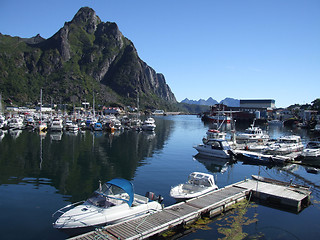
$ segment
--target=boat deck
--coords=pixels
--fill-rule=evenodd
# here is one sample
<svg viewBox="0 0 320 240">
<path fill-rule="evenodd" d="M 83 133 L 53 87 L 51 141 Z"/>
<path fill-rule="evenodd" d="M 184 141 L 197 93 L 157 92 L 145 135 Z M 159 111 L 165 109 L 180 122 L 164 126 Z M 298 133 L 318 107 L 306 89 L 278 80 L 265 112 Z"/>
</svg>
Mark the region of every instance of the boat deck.
<svg viewBox="0 0 320 240">
<path fill-rule="evenodd" d="M 105 227 L 101 229 L 71 238 L 72 240 L 107 239 L 144 239 L 161 233 L 176 226 L 191 223 L 204 215 L 215 216 L 230 209 L 232 205 L 242 200 L 252 193 L 253 197 L 259 198 L 266 201 L 280 205 L 286 205 L 290 207 L 296 208 L 297 212 L 301 210 L 302 203 L 309 200 L 311 192 L 303 188 L 294 188 L 289 185 L 259 181 L 255 180 L 247 179 L 202 196 L 166 207 L 162 211 L 152 214 Z"/>
</svg>

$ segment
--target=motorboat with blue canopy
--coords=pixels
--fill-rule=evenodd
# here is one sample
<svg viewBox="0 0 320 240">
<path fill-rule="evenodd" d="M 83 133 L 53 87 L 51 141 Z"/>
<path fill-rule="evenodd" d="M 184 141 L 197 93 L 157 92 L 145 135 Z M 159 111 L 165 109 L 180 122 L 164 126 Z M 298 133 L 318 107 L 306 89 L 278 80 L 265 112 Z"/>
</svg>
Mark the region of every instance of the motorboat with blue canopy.
<svg viewBox="0 0 320 240">
<path fill-rule="evenodd" d="M 161 196 L 157 197 L 153 194 L 148 193 L 144 196 L 134 193 L 134 188 L 132 183 L 125 179 L 119 178 L 115 178 L 103 184 L 104 185 L 99 184 L 99 188 L 85 201 L 80 202 L 68 205 L 60 209 L 53 214 L 53 216 L 59 213 L 62 215 L 53 223 L 53 227 L 61 230 L 65 230 L 70 234 L 77 234 L 92 230 L 99 226 L 103 226 L 117 223 L 143 215 L 148 214 L 162 210 L 161 200 L 162 201 Z"/>
</svg>

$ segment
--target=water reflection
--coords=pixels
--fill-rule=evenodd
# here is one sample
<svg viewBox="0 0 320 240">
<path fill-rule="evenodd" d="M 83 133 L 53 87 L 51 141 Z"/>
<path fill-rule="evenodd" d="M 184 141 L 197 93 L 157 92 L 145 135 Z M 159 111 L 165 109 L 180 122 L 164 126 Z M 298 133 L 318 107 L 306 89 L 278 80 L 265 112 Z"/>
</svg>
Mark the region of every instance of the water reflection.
<svg viewBox="0 0 320 240">
<path fill-rule="evenodd" d="M 230 164 L 228 159 L 216 158 L 210 157 L 206 157 L 199 154 L 198 154 L 194 156 L 195 159 L 204 165 L 207 170 L 212 173 L 223 173 L 227 171 Z"/>
<path fill-rule="evenodd" d="M 244 165 L 240 162 L 232 164 L 216 159 L 208 159 L 196 156 L 192 157 L 196 152 L 192 146 L 199 143 L 209 127 L 205 125 L 196 116 L 168 116 L 156 118 L 157 129 L 153 135 L 145 132 L 127 131 L 111 133 L 103 132 L 95 133 L 87 131 L 82 133 L 74 134 L 63 133 L 55 135 L 49 132 L 42 136 L 34 132 L 29 132 L 25 130 L 15 139 L 8 131 L 0 135 L 0 189 L 1 196 L 0 207 L 2 214 L 0 221 L 2 228 L 1 237 L 5 239 L 63 239 L 67 238 L 52 228 L 52 213 L 71 202 L 79 201 L 87 198 L 98 186 L 99 180 L 104 182 L 116 177 L 122 177 L 133 181 L 136 191 L 141 194 L 151 190 L 164 196 L 165 207 L 175 202 L 169 195 L 169 191 L 172 186 L 185 181 L 185 176 L 194 171 L 214 173 L 216 183 L 220 188 L 242 180 L 246 177 L 259 174 L 263 176 L 289 182 L 292 178 L 294 183 L 311 186 L 313 205 L 308 208 L 298 215 L 288 214 L 260 206 L 255 208 L 259 211 L 259 220 L 254 227 L 246 226 L 243 231 L 266 225 L 280 227 L 287 229 L 294 229 L 299 237 L 312 239 L 312 232 L 320 234 L 316 227 L 311 225 L 317 221 L 319 214 L 319 201 L 320 195 L 319 174 L 309 173 L 304 166 L 296 165 L 284 168 L 276 167 L 271 168 L 252 165 Z M 269 135 L 274 138 L 287 134 L 300 134 L 306 141 L 310 135 L 307 131 L 299 129 L 288 129 L 280 127 L 269 127 Z M 191 238 L 213 239 L 219 226 L 212 226 L 212 230 L 208 231 L 201 237 L 197 237 L 196 233 L 190 234 Z M 27 219 L 31 214 L 38 220 L 25 222 L 17 219 Z M 11 225 L 20 230 L 12 236 Z"/>
<path fill-rule="evenodd" d="M 130 180 L 134 178 L 136 171 L 138 167 L 148 163 L 147 159 L 155 152 L 160 150 L 171 132 L 163 129 L 170 129 L 171 121 L 164 123 L 163 121 L 157 124 L 158 131 L 151 133 L 131 131 L 125 131 L 112 133 L 102 132 L 92 132 L 88 131 L 84 133 L 56 132 L 50 132 L 46 135 L 40 135 L 36 132 L 20 131 L 10 131 L 10 138 L 5 139 L 3 134 L 2 139 L 6 140 L 1 142 L 0 149 L 0 166 L 1 184 L 7 184 L 12 177 L 16 177 L 16 179 L 22 179 L 29 177 L 36 179 L 40 179 L 44 177 L 52 179 L 51 185 L 55 187 L 60 194 L 71 196 L 69 201 L 77 201 L 86 198 L 97 186 L 98 180 L 106 181 L 116 177 L 121 177 Z"/>
</svg>

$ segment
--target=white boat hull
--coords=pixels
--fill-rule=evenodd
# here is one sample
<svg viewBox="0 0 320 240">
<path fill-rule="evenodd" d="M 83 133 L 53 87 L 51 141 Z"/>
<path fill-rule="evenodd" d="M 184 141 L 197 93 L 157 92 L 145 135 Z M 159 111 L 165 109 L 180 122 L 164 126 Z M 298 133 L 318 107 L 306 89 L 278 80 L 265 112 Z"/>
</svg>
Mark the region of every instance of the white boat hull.
<svg viewBox="0 0 320 240">
<path fill-rule="evenodd" d="M 221 158 L 225 158 L 223 159 L 230 158 L 230 155 L 227 150 L 223 150 L 211 149 L 213 148 L 209 145 L 201 144 L 198 145 L 193 147 L 199 152 L 199 154 L 212 157 Z"/>
<path fill-rule="evenodd" d="M 186 183 L 184 184 L 180 184 L 177 186 L 171 189 L 170 194 L 171 197 L 175 198 L 176 201 L 182 201 L 197 197 L 218 189 L 218 187 L 216 186 L 208 187 L 196 185 Z"/>
</svg>

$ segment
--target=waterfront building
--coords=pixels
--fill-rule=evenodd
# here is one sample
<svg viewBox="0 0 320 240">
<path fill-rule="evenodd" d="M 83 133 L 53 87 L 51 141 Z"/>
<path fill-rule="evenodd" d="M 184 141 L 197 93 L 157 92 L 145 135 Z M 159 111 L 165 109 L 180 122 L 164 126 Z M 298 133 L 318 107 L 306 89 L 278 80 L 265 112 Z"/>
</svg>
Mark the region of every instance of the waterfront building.
<svg viewBox="0 0 320 240">
<path fill-rule="evenodd" d="M 266 109 L 271 108 L 269 109 L 274 109 L 275 107 L 275 100 L 271 99 L 251 99 L 249 100 L 240 100 L 240 108 L 248 108 L 252 109 L 253 108 L 262 109 L 262 108 Z"/>
</svg>

